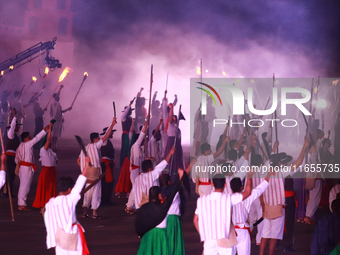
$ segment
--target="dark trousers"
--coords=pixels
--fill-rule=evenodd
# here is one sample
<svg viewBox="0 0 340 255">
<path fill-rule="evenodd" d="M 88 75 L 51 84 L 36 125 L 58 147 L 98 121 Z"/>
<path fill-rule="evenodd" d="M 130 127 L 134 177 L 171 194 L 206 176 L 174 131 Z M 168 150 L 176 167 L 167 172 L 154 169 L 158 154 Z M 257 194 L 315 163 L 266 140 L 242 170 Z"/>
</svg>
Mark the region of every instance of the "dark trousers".
<svg viewBox="0 0 340 255">
<path fill-rule="evenodd" d="M 296 206 L 295 201 L 295 197 L 293 196 L 291 197 L 287 197 L 285 198 L 286 202 L 285 213 L 285 226 L 286 232 L 283 239 L 284 246 L 290 246 L 294 245 L 294 234 L 295 214 Z"/>
<path fill-rule="evenodd" d="M 105 177 L 103 177 L 101 181 L 102 183 L 102 191 L 101 204 L 103 205 L 107 204 L 106 205 L 111 203 L 111 199 L 113 191 L 114 181 L 110 182 L 106 182 Z M 101 165 L 102 171 L 104 172 L 106 168 L 105 163 L 102 162 Z M 110 164 L 111 170 L 111 172 L 114 168 L 114 164 Z"/>
<path fill-rule="evenodd" d="M 9 184 L 11 189 L 11 193 L 13 196 L 13 185 L 15 177 L 15 171 L 16 165 L 15 160 L 15 156 L 7 155 L 7 179 L 9 182 Z"/>
</svg>

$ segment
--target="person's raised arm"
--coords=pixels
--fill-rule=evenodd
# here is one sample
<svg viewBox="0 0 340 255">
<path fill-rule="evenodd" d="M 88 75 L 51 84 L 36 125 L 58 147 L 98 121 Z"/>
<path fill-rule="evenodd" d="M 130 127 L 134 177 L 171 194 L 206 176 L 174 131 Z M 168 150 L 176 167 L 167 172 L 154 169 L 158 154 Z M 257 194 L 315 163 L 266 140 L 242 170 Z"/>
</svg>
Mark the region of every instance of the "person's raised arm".
<svg viewBox="0 0 340 255">
<path fill-rule="evenodd" d="M 141 97 L 141 94 L 144 88 L 142 87 L 138 93 L 137 94 L 137 98 Z"/>
<path fill-rule="evenodd" d="M 149 116 L 146 121 L 145 122 L 145 123 L 141 132 L 145 134 L 147 130 L 149 123 Z"/>
<path fill-rule="evenodd" d="M 252 187 L 252 178 L 254 174 L 254 172 L 248 172 L 247 176 L 246 185 L 245 189 L 244 190 L 241 194 L 242 194 L 243 198 L 242 200 L 244 200 L 250 196 L 251 195 Z"/>
<path fill-rule="evenodd" d="M 31 140 L 26 143 L 28 143 L 33 145 L 40 141 L 42 137 L 46 134 L 46 131 L 50 129 L 53 125 L 50 121 L 49 125 L 48 125 L 39 133 Z"/>
<path fill-rule="evenodd" d="M 13 139 L 15 136 L 15 130 L 17 118 L 17 112 L 14 108 L 12 111 L 13 111 L 14 116 L 10 125 L 10 128 L 7 133 L 7 137 L 10 139 Z"/>
<path fill-rule="evenodd" d="M 240 137 L 235 146 L 235 148 L 238 152 L 239 150 L 239 149 L 241 146 L 243 142 L 243 140 L 246 130 L 246 128 L 244 128 L 242 133 Z"/>
<path fill-rule="evenodd" d="M 51 136 L 52 131 L 50 127 L 47 131 L 48 132 L 47 139 L 44 145 L 44 149 L 47 151 L 51 142 L 51 140 L 52 134 Z"/>
<path fill-rule="evenodd" d="M 175 146 L 173 146 L 168 154 L 164 160 L 168 163 L 169 163 L 171 156 L 174 154 L 175 150 Z"/>
<path fill-rule="evenodd" d="M 152 105 L 154 105 L 156 100 L 157 95 L 157 91 L 155 91 L 155 92 L 152 99 Z"/>
<path fill-rule="evenodd" d="M 302 163 L 303 162 L 306 148 L 309 146 L 309 139 L 307 138 L 304 143 L 301 150 L 300 154 L 295 163 L 293 163 L 291 167 L 291 171 L 293 171 L 297 169 Z M 314 148 L 315 150 L 315 145 Z"/>
<path fill-rule="evenodd" d="M 175 95 L 175 98 L 173 102 L 173 106 L 177 106 L 176 105 L 178 101 L 177 95 L 175 93 L 174 97 Z"/>
<path fill-rule="evenodd" d="M 154 134 L 153 135 L 155 139 L 157 135 L 157 134 L 159 131 L 161 125 L 163 121 L 163 119 L 160 119 L 160 121 L 155 130 Z"/>
<path fill-rule="evenodd" d="M 197 159 L 193 158 L 190 163 L 188 167 L 187 167 L 185 171 L 189 176 L 192 167 L 195 163 L 196 165 Z"/>
<path fill-rule="evenodd" d="M 224 150 L 226 144 L 229 140 L 229 137 L 225 137 L 223 141 L 221 146 L 220 147 L 213 155 L 214 159 L 216 159 Z"/>
<path fill-rule="evenodd" d="M 113 117 L 113 120 L 110 126 L 106 132 L 103 138 L 102 139 L 103 143 L 104 142 L 109 138 L 111 133 L 114 126 L 116 125 L 117 121 L 116 122 L 117 118 L 115 117 Z"/>
</svg>

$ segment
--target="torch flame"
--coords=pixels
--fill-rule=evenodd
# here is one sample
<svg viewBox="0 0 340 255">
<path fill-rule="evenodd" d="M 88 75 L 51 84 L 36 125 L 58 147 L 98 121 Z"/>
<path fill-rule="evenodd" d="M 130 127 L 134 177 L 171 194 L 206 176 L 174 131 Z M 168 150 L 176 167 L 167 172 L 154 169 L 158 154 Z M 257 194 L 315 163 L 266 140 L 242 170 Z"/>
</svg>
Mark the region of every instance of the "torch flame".
<svg viewBox="0 0 340 255">
<path fill-rule="evenodd" d="M 37 80 L 37 78 L 33 76 L 32 79 L 33 82 L 36 82 Z"/>
<path fill-rule="evenodd" d="M 222 73 L 225 77 L 226 75 L 225 71 L 222 71 Z"/>
<path fill-rule="evenodd" d="M 338 84 L 339 80 L 338 78 L 337 80 L 335 80 L 331 83 L 336 86 Z"/>
<path fill-rule="evenodd" d="M 88 76 L 88 73 L 86 72 L 84 72 L 84 76 Z"/>
<path fill-rule="evenodd" d="M 45 69 L 45 74 L 47 75 L 49 72 L 49 68 L 47 66 Z"/>
<path fill-rule="evenodd" d="M 1 71 L 1 76 L 5 75 L 4 74 L 4 71 Z"/>
<path fill-rule="evenodd" d="M 71 69 L 67 67 L 63 70 L 63 71 L 59 78 L 59 82 L 63 81 L 63 80 L 70 71 Z"/>
<path fill-rule="evenodd" d="M 197 67 L 197 74 L 200 75 L 201 75 L 201 71 L 200 67 Z"/>
<path fill-rule="evenodd" d="M 11 70 L 15 69 L 14 68 L 14 66 L 12 65 L 8 68 Z"/>
<path fill-rule="evenodd" d="M 317 94 L 318 90 L 317 86 L 316 88 L 315 86 L 314 93 Z"/>
</svg>

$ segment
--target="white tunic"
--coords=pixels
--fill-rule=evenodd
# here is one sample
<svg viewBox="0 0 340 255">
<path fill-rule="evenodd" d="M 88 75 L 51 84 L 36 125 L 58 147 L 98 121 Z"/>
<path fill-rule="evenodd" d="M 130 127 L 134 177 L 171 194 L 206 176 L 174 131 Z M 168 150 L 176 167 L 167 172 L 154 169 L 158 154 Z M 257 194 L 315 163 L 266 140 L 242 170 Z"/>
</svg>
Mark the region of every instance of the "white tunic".
<svg viewBox="0 0 340 255">
<path fill-rule="evenodd" d="M 197 207 L 195 212 L 198 216 L 200 237 L 201 241 L 211 240 L 215 240 L 229 237 L 230 226 L 231 220 L 231 207 L 236 204 L 241 202 L 243 198 L 242 194 L 236 193 L 231 195 L 225 194 L 218 192 L 214 192 L 206 196 L 202 196 L 198 198 L 197 203 Z"/>
<path fill-rule="evenodd" d="M 88 144 L 85 148 L 88 155 L 90 159 L 90 161 L 93 167 L 97 167 L 101 168 L 101 155 L 100 148 L 101 148 L 103 144 L 103 140 L 101 139 L 97 142 Z M 81 171 L 83 171 L 83 170 L 85 166 L 85 156 L 83 152 L 84 151 L 81 151 L 80 156 Z"/>
<path fill-rule="evenodd" d="M 63 124 L 63 119 L 62 108 L 59 102 L 58 102 L 54 100 L 51 104 L 50 113 L 50 115 L 51 119 L 55 119 L 56 121 L 54 125 L 53 124 L 52 135 L 54 137 L 60 137 L 62 132 Z"/>
<path fill-rule="evenodd" d="M 56 153 L 51 150 L 53 149 L 49 148 L 46 151 L 44 147 L 43 146 L 40 150 L 40 159 L 42 166 L 51 167 L 55 167 L 58 159 Z"/>
<path fill-rule="evenodd" d="M 78 232 L 78 226 L 74 225 L 73 227 L 72 225 L 77 222 L 76 215 L 76 206 L 81 197 L 80 193 L 86 181 L 86 177 L 80 175 L 77 180 L 75 185 L 71 191 L 70 195 L 63 195 L 52 198 L 49 201 L 45 206 L 46 210 L 44 214 L 44 220 L 47 233 L 46 242 L 48 250 L 49 249 L 56 246 L 55 238 L 57 227 L 57 225 L 67 233 L 69 234 L 73 234 Z M 77 250 L 81 249 L 81 242 L 78 233 L 78 239 Z"/>
<path fill-rule="evenodd" d="M 155 163 L 157 164 L 161 161 L 162 155 L 161 140 L 157 141 L 156 140 L 154 136 L 152 135 L 148 143 L 148 153 L 149 157 L 151 157 L 155 159 Z"/>
<path fill-rule="evenodd" d="M 232 221 L 234 225 L 239 225 L 241 228 L 240 224 L 242 224 L 246 227 L 249 227 L 248 220 L 251 205 L 255 199 L 256 199 L 268 188 L 269 184 L 267 181 L 264 181 L 254 189 L 252 191 L 251 195 L 240 203 L 233 206 Z"/>
<path fill-rule="evenodd" d="M 131 191 L 130 196 L 134 196 L 128 201 L 127 207 L 131 207 L 134 201 L 134 203 L 136 208 L 140 208 L 140 204 L 142 200 L 142 193 L 143 193 L 148 196 L 149 194 L 149 189 L 153 186 L 158 186 L 158 180 L 159 176 L 163 170 L 164 170 L 168 163 L 164 160 L 156 166 L 152 171 L 146 173 L 142 173 L 138 176 L 136 177 L 135 182 Z"/>
</svg>

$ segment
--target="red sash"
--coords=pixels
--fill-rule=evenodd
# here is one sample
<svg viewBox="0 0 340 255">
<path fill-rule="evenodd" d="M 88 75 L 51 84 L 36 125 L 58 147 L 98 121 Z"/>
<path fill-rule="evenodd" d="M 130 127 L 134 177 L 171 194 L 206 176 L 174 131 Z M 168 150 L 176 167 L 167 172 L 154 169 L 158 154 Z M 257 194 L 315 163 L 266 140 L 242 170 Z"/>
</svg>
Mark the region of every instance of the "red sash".
<svg viewBox="0 0 340 255">
<path fill-rule="evenodd" d="M 207 182 L 203 182 L 199 181 L 199 185 L 211 185 L 211 181 Z"/>
<path fill-rule="evenodd" d="M 105 181 L 107 183 L 113 182 L 113 180 L 112 171 L 110 167 L 110 163 L 114 163 L 114 160 L 104 159 L 106 158 L 101 158 L 101 162 L 105 163 L 106 168 Z"/>
<path fill-rule="evenodd" d="M 133 164 L 131 167 L 131 170 L 138 169 L 140 167 L 138 166 Z"/>
<path fill-rule="evenodd" d="M 294 191 L 285 191 L 285 197 L 293 197 L 294 195 L 295 201 L 295 206 L 298 207 L 297 199 L 296 195 Z"/>
<path fill-rule="evenodd" d="M 252 240 L 251 230 L 250 227 L 244 227 L 246 226 L 242 227 L 242 228 L 236 225 L 233 227 L 236 229 L 247 229 L 249 233 L 251 242 Z"/>
<path fill-rule="evenodd" d="M 129 134 L 129 131 L 124 131 L 123 129 L 123 134 Z"/>
<path fill-rule="evenodd" d="M 11 156 L 16 156 L 16 153 L 10 151 L 6 151 L 6 155 Z"/>
<path fill-rule="evenodd" d="M 79 232 L 80 237 L 82 246 L 82 255 L 88 255 L 90 254 L 88 249 L 87 244 L 83 230 L 80 224 L 78 223 L 73 223 L 72 226 L 77 225 Z"/>
<path fill-rule="evenodd" d="M 33 170 L 36 171 L 37 167 L 35 164 L 23 161 L 20 161 L 20 167 L 21 165 L 24 166 L 33 167 Z"/>
</svg>

